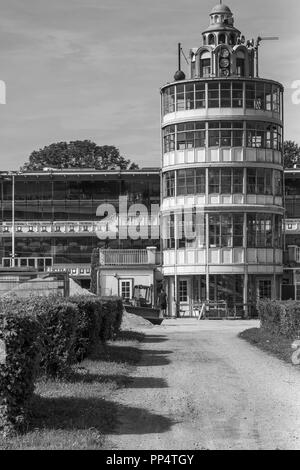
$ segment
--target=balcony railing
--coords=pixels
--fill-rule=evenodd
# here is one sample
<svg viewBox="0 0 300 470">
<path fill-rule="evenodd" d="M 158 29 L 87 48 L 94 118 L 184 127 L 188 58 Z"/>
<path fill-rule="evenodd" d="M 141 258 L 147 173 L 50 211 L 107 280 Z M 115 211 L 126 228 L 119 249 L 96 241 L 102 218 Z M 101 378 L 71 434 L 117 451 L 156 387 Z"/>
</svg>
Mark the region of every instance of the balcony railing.
<svg viewBox="0 0 300 470">
<path fill-rule="evenodd" d="M 148 255 L 147 250 L 111 250 L 100 250 L 100 265 L 137 265 L 148 264 Z"/>
<path fill-rule="evenodd" d="M 112 249 L 100 250 L 99 255 L 99 259 L 100 265 L 115 266 L 145 265 L 155 265 L 160 264 L 160 253 L 157 253 L 156 247 L 150 247 L 146 249 L 132 249 L 124 250 Z"/>
</svg>

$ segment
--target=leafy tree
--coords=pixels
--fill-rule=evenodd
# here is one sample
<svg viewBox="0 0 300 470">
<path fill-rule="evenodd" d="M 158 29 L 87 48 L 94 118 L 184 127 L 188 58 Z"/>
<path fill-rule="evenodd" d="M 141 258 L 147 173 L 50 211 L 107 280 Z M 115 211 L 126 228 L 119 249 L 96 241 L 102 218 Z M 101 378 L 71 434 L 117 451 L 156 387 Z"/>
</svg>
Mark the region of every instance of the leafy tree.
<svg viewBox="0 0 300 470">
<path fill-rule="evenodd" d="M 292 141 L 285 141 L 284 144 L 284 167 L 287 168 L 293 168 L 293 167 L 296 163 L 300 164 L 300 148 L 298 144 L 296 142 Z"/>
<path fill-rule="evenodd" d="M 54 143 L 37 151 L 33 151 L 29 157 L 29 161 L 21 167 L 21 171 L 32 170 L 30 171 L 41 170 L 46 167 L 59 169 L 78 168 L 89 168 L 102 170 L 122 169 L 120 170 L 133 169 L 139 169 L 138 165 L 124 158 L 116 147 L 107 145 L 99 146 L 95 143 L 89 140 L 82 141 L 62 142 Z"/>
</svg>

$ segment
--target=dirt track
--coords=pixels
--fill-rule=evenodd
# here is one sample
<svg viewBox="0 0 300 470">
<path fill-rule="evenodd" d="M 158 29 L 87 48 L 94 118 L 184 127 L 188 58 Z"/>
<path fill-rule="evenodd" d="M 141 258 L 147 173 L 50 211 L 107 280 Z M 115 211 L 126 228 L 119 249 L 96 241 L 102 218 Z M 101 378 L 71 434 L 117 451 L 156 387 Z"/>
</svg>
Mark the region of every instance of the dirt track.
<svg viewBox="0 0 300 470">
<path fill-rule="evenodd" d="M 240 331 L 257 326 L 257 322 L 203 321 L 182 319 L 165 321 L 162 326 L 145 330 L 146 337 L 141 346 L 143 350 L 142 359 L 133 373 L 131 381 L 127 388 L 119 391 L 113 399 L 123 405 L 119 418 L 119 427 L 113 435 L 108 436 L 109 448 L 118 449 L 169 449 L 300 449 L 300 368 L 285 363 L 255 348 L 236 336 Z"/>
</svg>

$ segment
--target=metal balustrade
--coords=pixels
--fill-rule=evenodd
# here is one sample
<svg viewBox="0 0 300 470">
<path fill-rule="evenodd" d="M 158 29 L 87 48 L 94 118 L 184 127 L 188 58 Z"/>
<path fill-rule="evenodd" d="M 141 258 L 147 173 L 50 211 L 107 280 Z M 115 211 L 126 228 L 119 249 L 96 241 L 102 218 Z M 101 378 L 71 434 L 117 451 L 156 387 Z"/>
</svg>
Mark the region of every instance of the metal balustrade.
<svg viewBox="0 0 300 470">
<path fill-rule="evenodd" d="M 100 265 L 110 265 L 114 266 L 123 265 L 137 265 L 148 264 L 148 255 L 147 250 L 117 250 L 111 249 L 113 250 L 107 249 L 109 250 L 100 250 L 99 257 L 100 255 Z"/>
</svg>

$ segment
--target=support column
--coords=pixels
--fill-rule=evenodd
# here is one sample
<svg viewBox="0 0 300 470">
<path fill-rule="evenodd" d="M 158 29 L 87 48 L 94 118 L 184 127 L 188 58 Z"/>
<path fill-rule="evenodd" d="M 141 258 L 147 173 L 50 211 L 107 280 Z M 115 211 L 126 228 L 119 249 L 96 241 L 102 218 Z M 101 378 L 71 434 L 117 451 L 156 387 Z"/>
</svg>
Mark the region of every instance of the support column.
<svg viewBox="0 0 300 470">
<path fill-rule="evenodd" d="M 206 229 L 206 272 L 206 299 L 207 301 L 211 300 L 209 298 L 209 214 L 207 214 L 205 215 L 206 225 L 205 223 Z"/>
<path fill-rule="evenodd" d="M 248 274 L 247 270 L 245 270 L 244 279 L 243 300 L 244 306 L 244 312 L 245 318 L 248 318 L 249 314 L 248 307 Z"/>
<path fill-rule="evenodd" d="M 244 289 L 243 294 L 244 312 L 245 318 L 248 318 L 249 314 L 248 301 L 248 272 L 247 241 L 247 213 L 244 213 L 243 233 L 244 259 Z M 246 199 L 246 167 L 244 170 L 244 196 Z"/>
<path fill-rule="evenodd" d="M 171 317 L 175 315 L 176 313 L 175 294 L 175 277 L 170 277 L 169 280 L 169 295 L 168 299 L 169 299 L 168 305 L 169 309 L 168 315 Z"/>
</svg>

